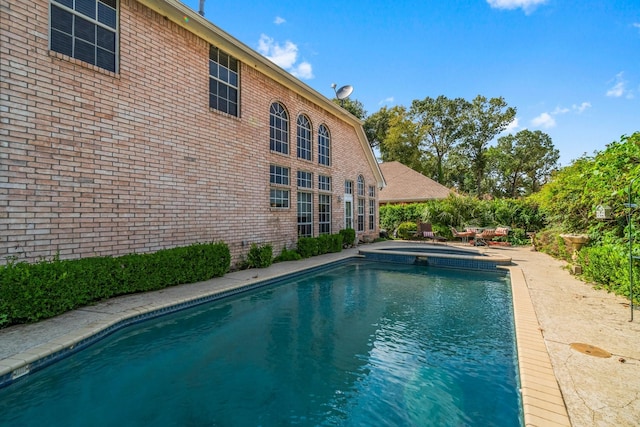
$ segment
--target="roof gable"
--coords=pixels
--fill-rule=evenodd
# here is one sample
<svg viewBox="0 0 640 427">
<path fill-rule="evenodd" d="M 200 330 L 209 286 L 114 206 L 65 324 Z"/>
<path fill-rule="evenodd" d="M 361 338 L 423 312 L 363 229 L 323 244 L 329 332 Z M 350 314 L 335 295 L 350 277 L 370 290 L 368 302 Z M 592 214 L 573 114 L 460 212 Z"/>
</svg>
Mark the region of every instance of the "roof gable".
<svg viewBox="0 0 640 427">
<path fill-rule="evenodd" d="M 379 192 L 379 203 L 405 203 L 420 202 L 435 199 L 443 199 L 454 193 L 446 187 L 429 178 L 397 161 L 381 163 L 380 167 L 387 185 Z"/>
</svg>

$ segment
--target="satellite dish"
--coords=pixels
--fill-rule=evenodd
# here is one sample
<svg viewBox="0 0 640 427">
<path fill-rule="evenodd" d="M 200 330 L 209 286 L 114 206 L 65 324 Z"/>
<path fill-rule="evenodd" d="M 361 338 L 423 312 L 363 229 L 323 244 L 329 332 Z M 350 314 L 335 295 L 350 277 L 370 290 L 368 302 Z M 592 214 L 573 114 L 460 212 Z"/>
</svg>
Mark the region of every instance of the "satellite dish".
<svg viewBox="0 0 640 427">
<path fill-rule="evenodd" d="M 343 100 L 347 98 L 353 91 L 353 87 L 351 85 L 342 86 L 342 87 L 336 91 L 336 96 L 339 100 Z"/>
</svg>

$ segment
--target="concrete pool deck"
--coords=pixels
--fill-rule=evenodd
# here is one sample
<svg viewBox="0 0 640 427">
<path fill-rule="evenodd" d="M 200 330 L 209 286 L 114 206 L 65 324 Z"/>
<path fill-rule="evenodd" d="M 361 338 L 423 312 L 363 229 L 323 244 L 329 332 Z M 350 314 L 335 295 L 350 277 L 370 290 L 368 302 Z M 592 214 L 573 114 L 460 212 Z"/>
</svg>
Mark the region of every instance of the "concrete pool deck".
<svg viewBox="0 0 640 427">
<path fill-rule="evenodd" d="M 492 254 L 511 257 L 514 264 L 511 269 L 514 292 L 514 307 L 518 339 L 525 420 L 527 425 L 551 426 L 558 425 L 589 426 L 637 426 L 640 416 L 640 310 L 633 322 L 629 322 L 630 315 L 628 301 L 592 287 L 570 275 L 564 263 L 529 248 L 491 247 L 479 249 Z M 10 372 L 18 372 L 30 363 L 52 352 L 67 348 L 100 330 L 127 318 L 189 300 L 239 287 L 357 255 L 358 248 L 298 261 L 275 264 L 266 269 L 248 270 L 229 273 L 223 277 L 195 284 L 178 286 L 154 292 L 114 298 L 33 324 L 14 326 L 0 330 L 0 376 Z M 603 349 L 612 354 L 608 359 L 579 352 L 571 348 L 572 343 L 583 343 Z M 384 244 L 364 245 L 373 248 Z"/>
</svg>

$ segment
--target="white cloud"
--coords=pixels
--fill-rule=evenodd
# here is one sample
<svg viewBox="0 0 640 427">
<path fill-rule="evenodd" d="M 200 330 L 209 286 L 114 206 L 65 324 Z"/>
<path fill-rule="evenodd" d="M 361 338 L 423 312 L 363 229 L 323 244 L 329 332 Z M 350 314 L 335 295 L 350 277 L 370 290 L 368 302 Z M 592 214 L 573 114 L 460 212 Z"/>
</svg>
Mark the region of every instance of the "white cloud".
<svg viewBox="0 0 640 427">
<path fill-rule="evenodd" d="M 281 24 L 286 23 L 286 20 L 283 18 L 279 16 L 275 16 L 277 17 L 274 20 L 274 24 L 279 25 Z"/>
<path fill-rule="evenodd" d="M 634 97 L 633 91 L 626 88 L 628 82 L 623 78 L 624 73 L 620 71 L 609 83 L 614 84 L 606 91 L 606 96 L 618 98 L 623 96 L 629 99 Z"/>
<path fill-rule="evenodd" d="M 393 98 L 395 97 L 391 96 L 384 99 L 379 102 L 378 105 L 389 104 L 393 103 L 395 99 Z"/>
<path fill-rule="evenodd" d="M 563 107 L 558 106 L 551 114 L 553 115 L 569 113 L 567 112 L 571 111 L 569 108 Z"/>
<path fill-rule="evenodd" d="M 310 79 L 314 77 L 311 64 L 305 61 L 297 64 L 298 56 L 298 49 L 297 45 L 287 40 L 282 46 L 272 38 L 262 33 L 258 43 L 257 51 L 268 59 L 289 72 L 296 77 L 303 79 Z"/>
<path fill-rule="evenodd" d="M 579 114 L 580 114 L 586 110 L 586 109 L 591 107 L 592 106 L 590 102 L 583 102 L 579 105 L 573 104 L 571 109 Z"/>
<path fill-rule="evenodd" d="M 640 23 L 638 22 L 632 24 L 634 27 L 639 29 L 640 31 Z"/>
<path fill-rule="evenodd" d="M 520 8 L 527 14 L 533 12 L 537 6 L 544 4 L 548 1 L 546 0 L 487 0 L 487 2 L 492 8 L 501 9 L 511 10 Z"/>
<path fill-rule="evenodd" d="M 549 113 L 545 112 L 534 118 L 531 122 L 533 126 L 539 127 L 547 129 L 554 127 L 556 124 L 555 120 Z"/>
<path fill-rule="evenodd" d="M 291 70 L 291 74 L 301 79 L 311 79 L 314 77 L 311 64 L 305 61 L 299 64 Z"/>
<path fill-rule="evenodd" d="M 519 120 L 516 116 L 507 126 L 503 133 L 511 133 L 518 129 L 519 127 Z"/>
</svg>

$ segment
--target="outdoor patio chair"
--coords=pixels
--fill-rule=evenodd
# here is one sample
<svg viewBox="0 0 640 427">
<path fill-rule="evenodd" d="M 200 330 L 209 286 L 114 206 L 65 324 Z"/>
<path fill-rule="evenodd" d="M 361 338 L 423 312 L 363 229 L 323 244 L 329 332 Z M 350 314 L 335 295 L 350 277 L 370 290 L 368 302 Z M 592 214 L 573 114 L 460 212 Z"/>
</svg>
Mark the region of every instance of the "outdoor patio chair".
<svg viewBox="0 0 640 427">
<path fill-rule="evenodd" d="M 495 229 L 485 229 L 480 233 L 475 234 L 475 246 L 484 246 L 488 245 L 489 240 L 490 241 L 496 236 Z"/>
<path fill-rule="evenodd" d="M 431 223 L 420 223 L 418 227 L 418 235 L 424 238 L 439 242 L 445 242 L 447 239 L 441 236 L 439 236 L 433 231 Z"/>
<path fill-rule="evenodd" d="M 450 229 L 454 238 L 460 238 L 462 243 L 467 243 L 469 238 L 470 237 L 474 237 L 476 233 L 473 231 L 460 231 L 462 232 L 457 231 L 457 229 L 451 226 L 450 225 Z"/>
</svg>

